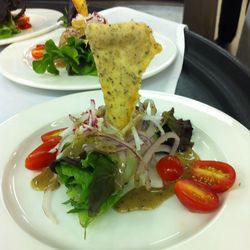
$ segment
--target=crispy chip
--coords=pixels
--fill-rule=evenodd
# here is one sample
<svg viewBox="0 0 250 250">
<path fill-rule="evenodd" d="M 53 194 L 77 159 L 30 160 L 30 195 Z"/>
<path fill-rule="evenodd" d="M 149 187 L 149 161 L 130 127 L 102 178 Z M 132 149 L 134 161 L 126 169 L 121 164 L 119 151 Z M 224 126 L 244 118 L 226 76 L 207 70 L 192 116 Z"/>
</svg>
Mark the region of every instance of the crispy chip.
<svg viewBox="0 0 250 250">
<path fill-rule="evenodd" d="M 135 110 L 135 106 L 138 101 L 142 75 L 155 55 L 161 51 L 161 45 L 156 42 L 152 34 L 152 30 L 144 23 L 131 22 L 106 25 L 108 24 L 88 24 L 85 33 L 93 53 L 105 101 L 106 109 L 106 116 L 110 124 L 114 127 L 120 130 L 122 129 L 130 122 Z"/>
<path fill-rule="evenodd" d="M 86 0 L 72 0 L 72 2 L 78 13 L 84 16 L 88 16 L 88 10 Z"/>
</svg>

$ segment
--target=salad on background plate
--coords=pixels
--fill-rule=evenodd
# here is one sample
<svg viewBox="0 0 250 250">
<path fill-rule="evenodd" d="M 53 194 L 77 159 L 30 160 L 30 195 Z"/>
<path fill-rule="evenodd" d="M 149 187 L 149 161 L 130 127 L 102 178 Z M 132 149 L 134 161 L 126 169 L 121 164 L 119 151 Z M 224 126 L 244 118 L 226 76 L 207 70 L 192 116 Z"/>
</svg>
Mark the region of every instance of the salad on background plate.
<svg viewBox="0 0 250 250">
<path fill-rule="evenodd" d="M 43 74 L 48 73 L 54 75 L 60 75 L 60 69 L 65 68 L 68 75 L 89 75 L 96 76 L 97 74 L 95 63 L 85 32 L 88 24 L 94 23 L 107 25 L 110 22 L 101 14 L 96 12 L 88 13 L 88 9 L 86 1 L 73 0 L 73 5 L 75 8 L 69 9 L 70 13 L 68 13 L 69 19 L 68 28 L 60 34 L 59 41 L 53 41 L 53 39 L 49 39 L 43 44 L 38 44 L 32 47 L 29 52 L 32 60 L 29 60 L 34 71 L 39 74 Z M 169 39 L 162 38 L 162 36 L 156 33 L 158 40 L 163 42 L 163 49 L 161 52 L 161 57 L 164 58 L 164 62 L 158 58 L 160 63 L 154 71 L 156 72 L 147 73 L 147 77 L 159 72 L 167 67 L 174 59 L 176 55 L 176 49 L 173 51 L 174 46 Z M 133 43 L 136 36 L 132 36 L 130 37 L 122 37 L 128 42 Z M 172 50 L 172 55 L 169 57 L 165 51 Z M 120 46 L 123 47 L 123 42 L 120 42 Z"/>
<path fill-rule="evenodd" d="M 32 70 L 32 63 L 34 60 L 32 56 L 32 49 L 35 49 L 35 54 L 41 54 L 40 48 L 43 48 L 46 41 L 52 39 L 56 45 L 58 44 L 62 33 L 64 32 L 64 28 L 60 28 L 39 38 L 36 38 L 30 41 L 25 41 L 11 45 L 2 50 L 0 57 L 0 71 L 5 77 L 19 84 L 36 88 L 56 90 L 83 90 L 100 89 L 100 84 L 97 77 L 90 75 L 68 75 L 66 68 L 58 68 L 59 72 L 59 75 L 55 76 L 49 73 L 39 74 Z M 160 32 L 154 32 L 154 36 L 158 43 L 160 43 L 162 47 L 161 53 L 157 54 L 152 61 L 143 75 L 143 80 L 157 74 L 168 68 L 174 61 L 177 55 L 177 47 L 173 42 Z M 119 15 L 115 8 L 111 13 L 107 14 L 106 20 L 109 20 L 109 17 Z M 144 21 L 146 13 L 139 13 L 141 14 L 134 17 L 140 20 Z M 147 23 L 149 24 L 153 21 L 149 18 Z M 50 49 L 53 50 L 53 45 L 49 44 Z M 42 67 L 47 65 L 42 63 Z M 93 61 L 90 61 L 90 66 Z M 124 10 L 126 14 L 126 9 L 124 9 Z M 38 50 L 35 48 L 38 46 Z M 58 51 L 57 47 L 56 51 Z M 159 24 L 160 26 L 160 19 Z"/>
<path fill-rule="evenodd" d="M 8 38 L 23 31 L 24 30 L 29 29 L 33 26 L 30 23 L 29 17 L 25 15 L 26 8 L 25 3 L 25 1 L 21 1 L 10 0 L 6 1 L 2 1 L 1 3 L 0 16 L 0 39 L 3 39 Z M 14 13 L 13 11 L 18 9 L 19 8 L 20 10 L 16 12 L 18 13 Z"/>
<path fill-rule="evenodd" d="M 47 9 L 25 8 L 25 1 L 20 1 L 10 0 L 8 1 L 3 1 L 2 5 L 0 9 L 0 45 L 5 45 L 16 42 L 32 38 L 49 32 L 54 30 L 61 26 L 62 22 L 58 20 L 64 15 L 59 11 Z"/>
</svg>

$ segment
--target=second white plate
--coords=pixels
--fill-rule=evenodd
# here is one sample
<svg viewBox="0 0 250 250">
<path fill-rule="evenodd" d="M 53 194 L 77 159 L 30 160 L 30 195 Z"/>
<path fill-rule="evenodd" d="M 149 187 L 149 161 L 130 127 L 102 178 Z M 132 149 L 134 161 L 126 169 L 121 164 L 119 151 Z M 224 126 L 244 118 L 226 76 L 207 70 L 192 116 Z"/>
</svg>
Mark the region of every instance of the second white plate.
<svg viewBox="0 0 250 250">
<path fill-rule="evenodd" d="M 58 29 L 46 35 L 45 36 L 11 45 L 3 50 L 0 55 L 0 72 L 7 78 L 19 84 L 37 88 L 55 90 L 88 90 L 101 88 L 98 77 L 92 76 L 69 76 L 65 69 L 61 70 L 60 75 L 56 76 L 47 73 L 42 75 L 36 73 L 32 70 L 31 63 L 27 63 L 27 54 L 37 43 L 45 43 L 47 39 L 52 39 L 56 42 L 59 41 L 59 38 L 63 31 L 63 29 Z M 162 46 L 162 51 L 155 56 L 143 76 L 143 80 L 158 73 L 167 68 L 174 60 L 177 54 L 177 49 L 174 43 L 166 37 L 158 33 L 154 33 L 155 38 Z"/>
<path fill-rule="evenodd" d="M 49 32 L 59 27 L 61 23 L 62 22 L 58 22 L 58 20 L 63 14 L 60 12 L 55 10 L 45 9 L 26 9 L 25 14 L 27 16 L 30 18 L 30 22 L 32 26 L 30 29 L 24 30 L 21 32 L 9 38 L 4 39 L 0 39 L 0 45 L 6 45 L 12 43 L 17 42 L 35 37 L 36 37 Z"/>
</svg>

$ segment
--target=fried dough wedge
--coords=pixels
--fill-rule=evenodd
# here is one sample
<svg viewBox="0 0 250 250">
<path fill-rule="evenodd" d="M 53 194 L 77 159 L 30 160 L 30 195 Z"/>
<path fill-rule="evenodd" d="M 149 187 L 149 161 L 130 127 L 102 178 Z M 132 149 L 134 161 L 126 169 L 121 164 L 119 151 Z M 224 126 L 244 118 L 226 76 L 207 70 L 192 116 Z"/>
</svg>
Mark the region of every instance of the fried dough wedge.
<svg viewBox="0 0 250 250">
<path fill-rule="evenodd" d="M 72 0 L 72 2 L 78 13 L 84 16 L 88 16 L 88 9 L 87 5 L 86 0 Z"/>
<path fill-rule="evenodd" d="M 141 86 L 142 76 L 154 56 L 162 50 L 161 45 L 156 42 L 152 34 L 152 30 L 144 23 L 132 22 L 123 22 L 125 23 L 107 24 L 88 24 L 85 31 L 86 37 L 90 45 L 95 61 L 104 97 L 106 109 L 106 117 L 111 126 L 115 127 L 116 129 L 121 130 L 128 125 L 132 118 L 139 95 L 139 90 Z"/>
</svg>

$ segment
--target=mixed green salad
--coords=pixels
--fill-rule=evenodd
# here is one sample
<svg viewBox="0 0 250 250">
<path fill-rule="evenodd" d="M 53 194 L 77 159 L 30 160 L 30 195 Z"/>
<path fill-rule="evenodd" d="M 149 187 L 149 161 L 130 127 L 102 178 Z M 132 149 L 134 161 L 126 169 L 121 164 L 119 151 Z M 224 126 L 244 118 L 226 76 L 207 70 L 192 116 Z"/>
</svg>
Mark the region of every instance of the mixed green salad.
<svg viewBox="0 0 250 250">
<path fill-rule="evenodd" d="M 151 182 L 150 169 L 155 169 L 162 181 L 161 193 L 173 186 L 171 193 L 177 196 L 183 205 L 193 212 L 210 212 L 216 210 L 220 204 L 219 193 L 226 191 L 232 186 L 235 180 L 235 170 L 226 163 L 214 161 L 203 161 L 199 159 L 192 149 L 193 144 L 191 140 L 193 129 L 190 121 L 176 118 L 174 114 L 174 108 L 159 115 L 152 100 L 147 99 L 137 105 L 131 124 L 120 131 L 110 126 L 105 119 L 105 106 L 95 108 L 95 101 L 91 100 L 90 108 L 78 116 L 68 115 L 73 125 L 66 128 L 62 128 L 47 132 L 41 136 L 43 143 L 28 155 L 25 161 L 26 169 L 43 171 L 31 181 L 34 189 L 45 191 L 43 206 L 44 212 L 52 221 L 56 221 L 55 217 L 51 211 L 46 195 L 61 185 L 65 186 L 68 199 L 63 203 L 69 207 L 68 213 L 78 215 L 80 224 L 86 229 L 91 222 L 117 204 L 126 194 L 125 190 L 138 190 L 143 186 L 148 194 L 152 188 Z M 129 209 L 125 211 L 152 209 L 145 206 L 143 198 L 140 206 L 135 209 Z"/>
<path fill-rule="evenodd" d="M 58 76 L 60 72 L 58 68 L 65 67 L 69 75 L 92 75 L 96 76 L 97 74 L 95 63 L 90 49 L 85 39 L 81 38 L 73 37 L 69 37 L 64 45 L 60 47 L 56 45 L 52 39 L 46 41 L 44 48 L 40 51 L 36 46 L 32 51 L 33 58 L 36 58 L 39 52 L 43 56 L 32 62 L 33 69 L 36 73 L 43 74 L 47 72 Z M 60 62 L 60 66 L 58 65 Z"/>
<path fill-rule="evenodd" d="M 150 179 L 148 171 L 149 163 L 155 152 L 162 145 L 162 150 L 174 154 L 178 150 L 184 150 L 192 145 L 191 141 L 192 129 L 190 121 L 177 120 L 173 115 L 173 110 L 164 113 L 162 117 L 146 114 L 146 107 L 153 103 L 148 100 L 138 106 L 132 127 L 123 132 L 117 131 L 107 126 L 105 120 L 105 109 L 103 106 L 96 110 L 94 100 L 91 100 L 91 108 L 78 117 L 69 116 L 73 123 L 71 127 L 50 132 L 42 136 L 43 141 L 49 148 L 49 150 L 46 163 L 46 156 L 39 156 L 39 159 L 35 159 L 33 152 L 26 160 L 26 167 L 32 169 L 41 169 L 50 165 L 50 169 L 57 175 L 59 182 L 67 187 L 67 194 L 69 199 L 66 203 L 71 204 L 72 208 L 69 212 L 78 214 L 82 226 L 86 227 L 96 216 L 101 214 L 114 205 L 121 196 L 124 185 L 130 182 L 131 178 L 134 178 L 136 187 L 143 184 L 141 178 L 144 178 L 144 184 L 150 189 Z M 173 128 L 179 133 L 179 136 L 170 129 Z M 53 156 L 51 161 L 48 156 Z M 155 113 L 155 107 L 151 112 Z M 165 143 L 170 144 L 164 146 Z"/>
<path fill-rule="evenodd" d="M 26 8 L 25 5 L 25 1 L 9 0 L 5 1 L 1 1 L 0 16 L 0 39 L 3 39 L 11 37 L 16 34 L 20 33 L 22 30 L 27 29 L 31 27 L 31 25 L 29 21 L 29 17 L 25 16 L 25 12 Z M 21 10 L 17 13 L 13 14 L 13 11 L 18 9 L 19 8 Z"/>
<path fill-rule="evenodd" d="M 51 39 L 45 42 L 44 46 L 42 47 L 39 45 L 33 48 L 31 52 L 33 59 L 32 66 L 34 71 L 39 74 L 49 73 L 55 75 L 60 75 L 60 68 L 66 68 L 68 75 L 86 75 L 97 76 L 97 72 L 95 62 L 88 42 L 85 37 L 85 28 L 87 24 L 93 22 L 102 24 L 107 22 L 105 18 L 99 14 L 95 12 L 85 17 L 78 14 L 75 19 L 72 20 L 72 26 L 67 27 L 65 31 L 61 35 L 60 40 L 58 45 Z"/>
</svg>

